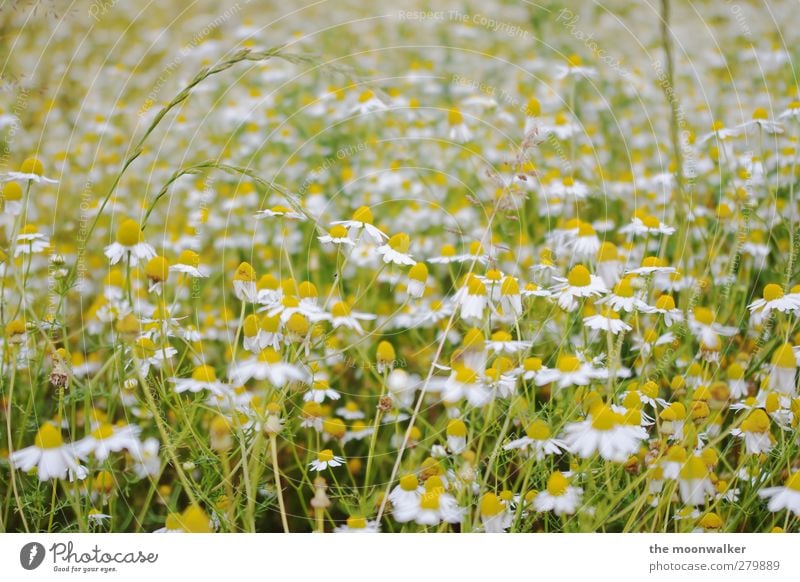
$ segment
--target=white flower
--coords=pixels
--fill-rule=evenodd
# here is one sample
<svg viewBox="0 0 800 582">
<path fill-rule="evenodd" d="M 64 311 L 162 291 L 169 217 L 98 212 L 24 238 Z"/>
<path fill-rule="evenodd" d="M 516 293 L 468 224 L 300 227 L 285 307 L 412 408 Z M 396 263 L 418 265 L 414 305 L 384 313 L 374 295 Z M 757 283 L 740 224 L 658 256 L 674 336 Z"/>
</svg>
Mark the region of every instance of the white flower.
<svg viewBox="0 0 800 582">
<path fill-rule="evenodd" d="M 571 486 L 563 473 L 556 471 L 549 477 L 546 489 L 538 493 L 532 502 L 535 510 L 541 512 L 552 511 L 557 515 L 570 515 L 576 512 L 581 502 L 582 488 Z"/>
<path fill-rule="evenodd" d="M 760 497 L 769 499 L 768 506 L 769 511 L 776 512 L 786 509 L 792 512 L 800 518 L 800 472 L 795 472 L 788 477 L 784 487 L 771 487 L 762 489 L 757 493 Z"/>
<path fill-rule="evenodd" d="M 764 317 L 768 316 L 773 310 L 783 313 L 800 310 L 800 293 L 794 293 L 784 294 L 783 290 L 778 284 L 769 284 L 764 287 L 763 297 L 756 300 L 748 305 L 749 311 L 758 311 L 762 313 Z"/>
<path fill-rule="evenodd" d="M 577 299 L 583 299 L 602 295 L 609 292 L 600 277 L 590 274 L 588 270 L 582 265 L 576 265 L 570 272 L 567 279 L 556 277 L 553 278 L 560 283 L 551 289 L 553 296 L 557 298 L 557 302 L 560 307 L 566 311 L 573 311 L 578 307 L 578 303 Z"/>
<path fill-rule="evenodd" d="M 234 385 L 241 385 L 253 378 L 257 380 L 268 380 L 277 387 L 282 387 L 290 382 L 306 382 L 308 378 L 307 374 L 301 367 L 281 361 L 280 353 L 271 348 L 265 348 L 257 357 L 248 359 L 234 365 L 229 373 L 229 377 Z"/>
<path fill-rule="evenodd" d="M 196 367 L 190 378 L 172 378 L 168 379 L 174 384 L 174 392 L 181 393 L 188 391 L 195 393 L 205 389 L 209 390 L 213 394 L 222 396 L 229 390 L 229 386 L 217 379 L 213 368 L 206 365 L 201 365 Z"/>
<path fill-rule="evenodd" d="M 50 423 L 46 423 L 40 427 L 34 440 L 34 445 L 11 453 L 8 460 L 15 468 L 25 472 L 37 467 L 37 475 L 40 481 L 47 481 L 54 478 L 65 479 L 69 475 L 70 479 L 84 479 L 87 474 L 86 469 L 78 463 L 77 455 L 72 445 L 64 443 L 59 428 Z"/>
<path fill-rule="evenodd" d="M 303 400 L 307 402 L 312 401 L 319 403 L 324 402 L 326 398 L 332 400 L 337 400 L 341 397 L 339 393 L 331 388 L 326 380 L 318 380 L 313 383 L 312 388 L 303 395 Z"/>
<path fill-rule="evenodd" d="M 364 518 L 355 516 L 351 516 L 347 520 L 345 525 L 339 526 L 334 529 L 334 533 L 376 533 L 380 531 L 380 528 L 377 521 L 368 521 Z"/>
<path fill-rule="evenodd" d="M 647 436 L 645 431 L 639 426 L 624 425 L 625 419 L 609 407 L 600 405 L 593 409 L 585 421 L 568 424 L 565 428 L 563 440 L 573 452 L 583 458 L 589 458 L 597 452 L 606 460 L 617 462 L 623 462 L 639 450 L 640 442 Z"/>
<path fill-rule="evenodd" d="M 343 457 L 335 456 L 330 449 L 326 449 L 319 452 L 316 459 L 312 461 L 309 465 L 310 468 L 315 471 L 322 471 L 328 468 L 333 468 L 338 467 L 345 463 Z"/>
<path fill-rule="evenodd" d="M 564 451 L 569 450 L 565 442 L 552 438 L 549 426 L 543 421 L 539 420 L 535 420 L 528 427 L 526 431 L 526 436 L 512 441 L 503 446 L 503 450 L 508 450 L 519 449 L 529 457 L 533 457 L 538 461 L 542 461 L 546 456 L 560 454 Z"/>
<path fill-rule="evenodd" d="M 74 445 L 74 449 L 79 458 L 86 459 L 92 453 L 98 462 L 103 462 L 113 452 L 119 452 L 123 450 L 132 451 L 138 451 L 141 446 L 138 436 L 140 431 L 139 427 L 134 425 L 114 426 L 108 423 L 100 423 L 91 434 L 78 441 Z"/>
</svg>

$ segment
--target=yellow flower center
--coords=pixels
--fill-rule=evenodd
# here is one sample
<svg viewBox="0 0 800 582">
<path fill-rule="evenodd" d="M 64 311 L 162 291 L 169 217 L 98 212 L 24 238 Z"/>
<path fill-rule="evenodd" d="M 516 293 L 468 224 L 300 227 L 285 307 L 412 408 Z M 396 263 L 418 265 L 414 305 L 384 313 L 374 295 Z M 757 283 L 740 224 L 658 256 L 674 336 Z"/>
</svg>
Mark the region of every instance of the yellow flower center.
<svg viewBox="0 0 800 582">
<path fill-rule="evenodd" d="M 763 292 L 763 296 L 764 300 L 768 301 L 772 301 L 780 298 L 784 296 L 783 289 L 779 285 L 775 284 L 769 284 L 765 286 Z"/>
<path fill-rule="evenodd" d="M 112 424 L 107 423 L 103 423 L 92 432 L 92 436 L 96 439 L 101 440 L 106 439 L 112 436 L 114 432 Z"/>
<path fill-rule="evenodd" d="M 281 361 L 281 356 L 274 348 L 268 347 L 261 351 L 258 357 L 259 361 L 270 364 L 275 364 Z"/>
<path fill-rule="evenodd" d="M 569 482 L 562 472 L 553 472 L 548 479 L 547 486 L 547 491 L 553 496 L 561 496 L 565 494 L 569 485 Z"/>
<path fill-rule="evenodd" d="M 344 302 L 337 302 L 332 306 L 331 312 L 334 317 L 347 317 L 350 313 L 350 309 L 348 305 Z"/>
<path fill-rule="evenodd" d="M 154 281 L 161 282 L 165 281 L 167 279 L 169 272 L 169 263 L 164 257 L 156 256 L 149 260 L 145 268 L 145 273 L 148 278 Z"/>
<path fill-rule="evenodd" d="M 350 516 L 347 520 L 347 526 L 352 529 L 365 529 L 367 526 L 367 520 L 363 517 Z"/>
<path fill-rule="evenodd" d="M 615 287 L 614 292 L 617 296 L 629 298 L 633 296 L 634 292 L 633 288 L 629 279 L 626 278 L 619 281 Z"/>
<path fill-rule="evenodd" d="M 417 477 L 413 474 L 408 474 L 401 477 L 399 482 L 402 489 L 406 491 L 414 491 L 418 488 L 419 484 Z"/>
<path fill-rule="evenodd" d="M 196 381 L 205 382 L 212 382 L 216 381 L 216 377 L 214 369 L 210 366 L 206 365 L 201 365 L 196 367 L 192 374 L 192 379 Z"/>
<path fill-rule="evenodd" d="M 480 503 L 480 509 L 481 515 L 487 516 L 489 517 L 497 515 L 504 511 L 505 506 L 501 499 L 496 494 L 489 492 L 484 495 Z"/>
<path fill-rule="evenodd" d="M 410 247 L 410 237 L 405 233 L 399 233 L 394 235 L 389 239 L 387 244 L 394 250 L 400 253 L 406 254 Z"/>
<path fill-rule="evenodd" d="M 547 440 L 551 435 L 550 429 L 547 423 L 541 420 L 535 420 L 527 427 L 526 434 L 528 438 L 541 441 Z"/>
<path fill-rule="evenodd" d="M 772 357 L 771 362 L 775 366 L 786 369 L 792 369 L 796 368 L 796 357 L 795 357 L 792 344 L 788 343 L 784 343 L 776 349 Z"/>
<path fill-rule="evenodd" d="M 360 206 L 354 213 L 352 217 L 352 221 L 359 222 L 368 224 L 372 224 L 374 219 L 371 211 L 369 207 L 365 206 Z"/>
<path fill-rule="evenodd" d="M 325 449 L 320 451 L 318 455 L 318 461 L 323 462 L 329 462 L 334 459 L 334 455 L 331 449 Z"/>
<path fill-rule="evenodd" d="M 450 109 L 448 112 L 448 121 L 450 125 L 459 125 L 463 124 L 464 120 L 462 113 L 456 109 Z"/>
<path fill-rule="evenodd" d="M 121 223 L 118 229 L 116 239 L 119 244 L 126 247 L 132 247 L 139 243 L 141 239 L 141 230 L 139 224 L 135 221 L 131 219 L 127 219 Z"/>
<path fill-rule="evenodd" d="M 657 300 L 655 305 L 657 309 L 667 311 L 675 309 L 675 303 L 673 297 L 669 295 L 661 295 Z"/>
<path fill-rule="evenodd" d="M 211 533 L 212 531 L 209 517 L 204 510 L 197 506 L 192 505 L 183 512 L 180 517 L 180 522 L 184 531 L 188 533 Z"/>
<path fill-rule="evenodd" d="M 200 259 L 198 254 L 190 249 L 186 249 L 180 253 L 177 259 L 177 264 L 187 265 L 196 268 L 199 266 Z"/>
<path fill-rule="evenodd" d="M 58 448 L 63 445 L 63 441 L 60 430 L 52 424 L 46 423 L 40 427 L 35 438 L 34 443 L 37 448 L 46 449 Z"/>
<path fill-rule="evenodd" d="M 393 345 L 389 342 L 384 340 L 379 343 L 376 353 L 377 361 L 380 362 L 392 362 L 396 359 L 396 354 Z"/>
<path fill-rule="evenodd" d="M 610 430 L 621 423 L 622 419 L 620 415 L 616 413 L 609 407 L 601 405 L 596 407 L 591 413 L 592 421 L 592 426 L 595 430 L 604 431 Z"/>
<path fill-rule="evenodd" d="M 38 158 L 34 157 L 30 157 L 23 161 L 20 167 L 20 172 L 28 174 L 34 174 L 40 176 L 42 175 L 44 170 L 42 162 Z"/>
<path fill-rule="evenodd" d="M 581 287 L 588 286 L 591 281 L 591 277 L 587 268 L 582 265 L 575 265 L 570 272 L 568 276 L 568 284 L 574 287 Z"/>
<path fill-rule="evenodd" d="M 790 489 L 800 492 L 800 471 L 798 471 L 789 476 L 786 482 L 785 486 Z"/>
<path fill-rule="evenodd" d="M 242 262 L 238 267 L 234 275 L 234 281 L 252 282 L 256 282 L 256 276 L 255 271 L 251 265 L 246 262 Z"/>
<path fill-rule="evenodd" d="M 562 355 L 558 357 L 557 365 L 558 369 L 562 372 L 574 372 L 580 369 L 581 362 L 577 357 L 573 355 Z"/>
<path fill-rule="evenodd" d="M 467 426 L 462 420 L 458 419 L 453 419 L 449 421 L 446 430 L 446 435 L 449 437 L 454 437 L 463 438 L 467 436 Z"/>
</svg>

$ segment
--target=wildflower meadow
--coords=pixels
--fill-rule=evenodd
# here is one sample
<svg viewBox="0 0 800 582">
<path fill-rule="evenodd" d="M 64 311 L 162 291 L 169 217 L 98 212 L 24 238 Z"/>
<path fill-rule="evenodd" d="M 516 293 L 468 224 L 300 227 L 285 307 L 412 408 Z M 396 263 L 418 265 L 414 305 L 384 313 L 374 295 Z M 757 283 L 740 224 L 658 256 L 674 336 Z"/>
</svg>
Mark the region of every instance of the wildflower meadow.
<svg viewBox="0 0 800 582">
<path fill-rule="evenodd" d="M 453 1 L 192 2 L 36 1 L 0 4 L 0 530 L 4 532 L 487 532 L 800 532 L 800 192 L 800 89 L 796 70 L 800 22 L 796 1 L 599 2 Z"/>
</svg>

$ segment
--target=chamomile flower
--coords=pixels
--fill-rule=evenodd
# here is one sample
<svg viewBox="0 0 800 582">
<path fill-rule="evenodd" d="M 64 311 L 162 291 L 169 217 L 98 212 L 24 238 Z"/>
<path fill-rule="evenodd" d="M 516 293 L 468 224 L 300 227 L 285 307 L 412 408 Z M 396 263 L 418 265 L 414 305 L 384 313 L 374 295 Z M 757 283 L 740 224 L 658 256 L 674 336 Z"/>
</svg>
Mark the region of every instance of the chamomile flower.
<svg viewBox="0 0 800 582">
<path fill-rule="evenodd" d="M 429 274 L 428 269 L 424 262 L 418 262 L 410 268 L 408 273 L 407 292 L 409 298 L 417 299 L 422 297 L 424 295 Z"/>
<path fill-rule="evenodd" d="M 16 181 L 52 184 L 58 183 L 58 180 L 48 178 L 44 176 L 44 166 L 38 158 L 32 157 L 24 160 L 20 166 L 19 170 L 8 172 L 4 174 L 0 174 L 0 181 Z"/>
<path fill-rule="evenodd" d="M 340 301 L 331 306 L 331 324 L 334 329 L 342 327 L 350 329 L 359 334 L 363 334 L 364 330 L 359 321 L 371 321 L 376 319 L 377 315 L 362 312 L 352 311 L 347 303 Z"/>
<path fill-rule="evenodd" d="M 713 497 L 715 493 L 713 485 L 710 478 L 710 473 L 705 461 L 701 456 L 692 455 L 681 468 L 678 481 L 680 496 L 684 504 L 691 506 L 704 505 L 707 501 L 709 497 Z"/>
<path fill-rule="evenodd" d="M 351 516 L 347 518 L 345 525 L 337 526 L 334 530 L 335 533 L 376 533 L 380 531 L 379 524 L 375 521 L 369 521 L 363 517 L 357 516 Z"/>
<path fill-rule="evenodd" d="M 747 453 L 756 455 L 769 452 L 774 447 L 774 438 L 770 432 L 770 418 L 764 410 L 758 408 L 751 411 L 742 423 L 740 429 L 732 429 L 731 434 L 738 436 L 744 440 Z"/>
<path fill-rule="evenodd" d="M 391 503 L 393 508 L 392 515 L 395 520 L 401 523 L 405 523 L 413 520 L 418 510 L 420 497 L 425 492 L 425 488 L 419 484 L 418 477 L 411 472 L 401 477 L 398 484 L 392 490 L 389 494 L 388 499 Z"/>
<path fill-rule="evenodd" d="M 551 289 L 553 296 L 557 298 L 558 305 L 565 311 L 574 311 L 578 306 L 578 299 L 584 299 L 600 296 L 609 292 L 599 277 L 590 273 L 586 267 L 582 265 L 576 265 L 571 270 L 566 279 L 558 278 L 554 278 L 560 283 Z"/>
<path fill-rule="evenodd" d="M 591 364 L 582 361 L 576 355 L 566 354 L 559 355 L 555 368 L 543 368 L 535 374 L 535 382 L 537 386 L 541 386 L 552 383 L 556 384 L 557 388 L 562 389 L 571 386 L 587 386 L 595 376 L 595 371 Z"/>
<path fill-rule="evenodd" d="M 638 450 L 642 437 L 639 432 L 630 430 L 630 426 L 626 425 L 624 417 L 607 406 L 598 403 L 590 412 L 586 420 L 566 425 L 562 439 L 571 451 L 583 458 L 588 458 L 597 453 L 605 460 L 617 462 L 624 462 Z"/>
<path fill-rule="evenodd" d="M 769 383 L 770 389 L 785 395 L 797 395 L 796 375 L 797 367 L 797 361 L 792 344 L 784 343 L 779 346 L 773 353 L 771 357 L 771 368 L 769 378 Z"/>
<path fill-rule="evenodd" d="M 443 481 L 439 476 L 434 475 L 425 480 L 424 492 L 419 495 L 415 504 L 406 510 L 413 513 L 413 519 L 418 525 L 433 526 L 438 525 L 442 522 L 454 524 L 461 522 L 464 511 L 459 505 L 455 497 L 446 491 Z"/>
<path fill-rule="evenodd" d="M 608 305 L 613 311 L 617 312 L 624 311 L 628 313 L 636 312 L 645 313 L 650 313 L 653 309 L 644 301 L 637 297 L 630 279 L 626 277 L 620 280 L 615 286 L 612 292 L 608 295 L 600 299 L 595 303 Z"/>
<path fill-rule="evenodd" d="M 458 109 L 452 108 L 447 113 L 447 120 L 450 127 L 449 138 L 454 141 L 460 143 L 466 143 L 472 139 L 472 132 L 467 125 L 465 121 L 464 116 Z"/>
<path fill-rule="evenodd" d="M 772 512 L 777 512 L 785 509 L 800 517 L 800 472 L 793 472 L 787 479 L 784 486 L 762 488 L 758 492 L 759 497 L 765 498 L 769 500 L 767 507 Z"/>
<path fill-rule="evenodd" d="M 514 340 L 510 333 L 502 330 L 498 330 L 492 334 L 490 339 L 485 342 L 486 347 L 497 353 L 506 353 L 513 354 L 530 348 L 533 343 L 528 341 Z"/>
<path fill-rule="evenodd" d="M 233 286 L 235 297 L 241 301 L 252 303 L 257 302 L 258 298 L 255 269 L 247 262 L 242 262 L 237 268 L 233 278 Z"/>
<path fill-rule="evenodd" d="M 133 425 L 112 425 L 108 423 L 101 423 L 88 435 L 74 444 L 74 451 L 81 459 L 87 459 L 90 454 L 99 462 L 104 462 L 112 452 L 119 452 L 123 450 L 132 451 L 139 451 L 141 446 L 138 436 L 140 432 L 140 427 Z"/>
<path fill-rule="evenodd" d="M 115 242 L 105 248 L 105 255 L 109 260 L 110 264 L 113 265 L 119 262 L 124 258 L 128 259 L 131 265 L 136 265 L 141 261 L 147 261 L 156 256 L 156 252 L 152 246 L 142 241 L 142 232 L 141 228 L 137 222 L 131 219 L 126 219 L 119 226 L 116 234 L 116 238 Z"/>
<path fill-rule="evenodd" d="M 310 390 L 303 395 L 303 400 L 307 402 L 310 401 L 321 403 L 327 399 L 332 400 L 337 400 L 341 398 L 341 395 L 336 390 L 332 389 L 326 380 L 317 380 L 312 383 Z"/>
<path fill-rule="evenodd" d="M 603 313 L 589 316 L 583 319 L 584 325 L 590 329 L 609 332 L 613 335 L 617 335 L 621 333 L 631 331 L 632 327 L 625 322 L 621 321 L 619 313 L 610 309 L 606 309 Z"/>
<path fill-rule="evenodd" d="M 508 503 L 503 499 L 492 492 L 488 492 L 481 498 L 479 507 L 481 522 L 486 533 L 501 533 L 511 526 L 514 517 Z"/>
<path fill-rule="evenodd" d="M 460 419 L 451 419 L 448 423 L 446 429 L 447 446 L 450 451 L 455 454 L 461 454 L 466 448 L 468 430 L 466 424 Z"/>
<path fill-rule="evenodd" d="M 50 245 L 50 241 L 48 236 L 39 232 L 35 225 L 25 225 L 16 238 L 16 245 L 14 249 L 14 256 L 16 257 L 25 254 L 38 254 L 48 249 Z"/>
<path fill-rule="evenodd" d="M 181 252 L 174 263 L 169 266 L 169 271 L 174 272 L 181 273 L 194 278 L 207 278 L 209 275 L 208 270 L 200 266 L 200 257 L 194 250 L 186 249 Z"/>
<path fill-rule="evenodd" d="M 264 348 L 257 357 L 247 359 L 233 365 L 229 372 L 229 378 L 234 385 L 246 384 L 251 378 L 259 381 L 267 380 L 277 387 L 282 387 L 291 382 L 306 382 L 308 378 L 306 371 L 297 365 L 289 363 L 283 361 L 280 354 L 274 348 Z"/>
<path fill-rule="evenodd" d="M 209 390 L 212 394 L 217 395 L 224 396 L 230 387 L 217 379 L 214 369 L 208 365 L 201 364 L 194 369 L 190 378 L 171 378 L 170 380 L 174 385 L 174 389 L 176 393 L 190 392 L 197 393 L 203 390 Z"/>
<path fill-rule="evenodd" d="M 8 461 L 17 469 L 26 472 L 36 468 L 39 481 L 47 481 L 51 479 L 66 479 L 68 475 L 72 478 L 83 479 L 87 476 L 86 468 L 79 464 L 77 454 L 74 449 L 73 445 L 64 443 L 60 430 L 53 424 L 48 422 L 42 425 L 39 429 L 34 440 L 34 445 L 12 452 Z"/>
<path fill-rule="evenodd" d="M 544 420 L 535 420 L 528 425 L 526 432 L 526 436 L 511 441 L 503 446 L 503 450 L 511 450 L 518 449 L 529 458 L 531 457 L 538 461 L 542 461 L 547 456 L 560 454 L 568 449 L 566 443 L 558 439 L 552 437 L 551 431 L 549 426 Z"/>
<path fill-rule="evenodd" d="M 291 208 L 281 205 L 277 205 L 267 209 L 261 210 L 255 213 L 255 217 L 258 219 L 273 218 L 284 218 L 296 221 L 304 221 L 306 218 L 304 214 L 291 209 Z"/>
<path fill-rule="evenodd" d="M 551 511 L 559 516 L 575 514 L 580 506 L 583 489 L 570 485 L 569 481 L 564 473 L 557 471 L 552 473 L 548 479 L 546 489 L 537 493 L 533 501 L 533 506 L 536 511 L 541 512 L 546 512 Z"/>
<path fill-rule="evenodd" d="M 348 229 L 351 240 L 357 240 L 359 235 L 362 230 L 367 240 L 376 243 L 381 243 L 389 237 L 373 224 L 374 220 L 372 212 L 367 206 L 357 208 L 350 220 L 333 222 L 332 225 L 341 225 Z"/>
<path fill-rule="evenodd" d="M 800 294 L 796 293 L 784 294 L 783 290 L 778 284 L 767 284 L 764 289 L 762 298 L 750 303 L 747 307 L 752 312 L 757 311 L 761 313 L 766 317 L 774 310 L 783 313 L 792 312 L 800 309 Z"/>
<path fill-rule="evenodd" d="M 323 235 L 317 237 L 320 242 L 326 244 L 353 246 L 356 244 L 350 239 L 348 230 L 343 224 L 337 224 L 332 227 L 327 234 Z"/>
<path fill-rule="evenodd" d="M 387 242 L 377 248 L 377 252 L 382 258 L 384 263 L 391 263 L 399 265 L 413 265 L 417 262 L 407 253 L 410 247 L 410 237 L 404 233 L 398 233 L 389 238 Z"/>
<path fill-rule="evenodd" d="M 317 472 L 326 470 L 329 468 L 335 468 L 344 464 L 344 458 L 334 455 L 331 449 L 324 449 L 317 454 L 317 458 L 310 463 L 309 466 L 312 470 Z"/>
</svg>

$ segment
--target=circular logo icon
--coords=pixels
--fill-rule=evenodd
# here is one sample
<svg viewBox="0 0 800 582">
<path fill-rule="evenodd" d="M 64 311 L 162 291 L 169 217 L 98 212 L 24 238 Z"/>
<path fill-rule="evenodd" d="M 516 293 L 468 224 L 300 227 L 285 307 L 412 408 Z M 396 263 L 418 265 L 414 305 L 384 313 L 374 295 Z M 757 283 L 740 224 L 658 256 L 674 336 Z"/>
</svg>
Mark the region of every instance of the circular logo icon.
<svg viewBox="0 0 800 582">
<path fill-rule="evenodd" d="M 27 570 L 33 570 L 41 565 L 45 557 L 45 549 L 43 545 L 37 542 L 30 542 L 23 546 L 20 552 L 20 562 L 23 568 Z"/>
</svg>

